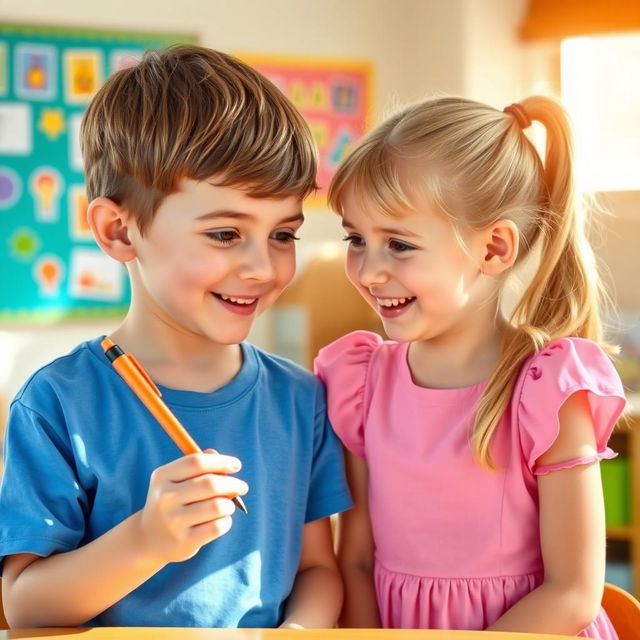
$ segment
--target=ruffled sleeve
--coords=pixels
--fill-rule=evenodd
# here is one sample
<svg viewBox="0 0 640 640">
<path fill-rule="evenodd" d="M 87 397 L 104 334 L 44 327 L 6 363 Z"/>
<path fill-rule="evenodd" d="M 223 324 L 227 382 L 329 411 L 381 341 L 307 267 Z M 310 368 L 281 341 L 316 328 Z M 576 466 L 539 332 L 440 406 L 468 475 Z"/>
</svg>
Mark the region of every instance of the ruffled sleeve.
<svg viewBox="0 0 640 640">
<path fill-rule="evenodd" d="M 576 338 L 563 338 L 552 342 L 530 360 L 523 373 L 518 404 L 518 421 L 523 455 L 529 469 L 536 475 L 542 475 L 553 471 L 616 456 L 606 445 L 617 420 L 625 407 L 625 399 L 621 381 L 611 361 L 598 345 L 588 340 Z M 578 391 L 587 391 L 597 446 L 597 454 L 584 458 L 576 458 L 549 465 L 536 465 L 536 460 L 550 448 L 557 438 L 560 428 L 558 414 L 561 407 L 568 398 Z"/>
<path fill-rule="evenodd" d="M 382 343 L 382 339 L 376 334 L 364 331 L 357 331 L 342 337 L 321 350 L 314 362 L 314 371 L 326 386 L 329 418 L 335 431 L 349 451 L 361 458 L 365 458 L 364 443 L 364 398 L 369 364 L 376 348 Z"/>
</svg>

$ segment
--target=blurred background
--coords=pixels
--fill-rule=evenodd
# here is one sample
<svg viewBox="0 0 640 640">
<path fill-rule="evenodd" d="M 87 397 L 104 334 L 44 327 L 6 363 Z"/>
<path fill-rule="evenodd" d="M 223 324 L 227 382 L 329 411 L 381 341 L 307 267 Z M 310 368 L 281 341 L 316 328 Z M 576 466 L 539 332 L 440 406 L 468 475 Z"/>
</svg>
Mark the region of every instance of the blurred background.
<svg viewBox="0 0 640 640">
<path fill-rule="evenodd" d="M 74 0 L 2 0 L 0 31 L 0 251 L 0 431 L 9 400 L 32 371 L 83 340 L 113 330 L 119 321 L 129 293 L 121 272 L 102 259 L 86 230 L 77 130 L 84 106 L 111 71 L 134 61 L 143 49 L 175 42 L 193 42 L 235 54 L 261 69 L 289 95 L 311 124 L 321 152 L 321 182 L 324 186 L 353 141 L 400 105 L 433 95 L 456 94 L 501 108 L 535 92 L 561 98 L 575 124 L 580 185 L 605 209 L 591 235 L 618 313 L 609 319 L 613 338 L 624 347 L 618 364 L 631 398 L 631 425 L 640 407 L 634 394 L 640 391 L 640 245 L 640 3 L 634 0 L 257 0 L 234 2 L 218 0 L 111 0 L 106 4 Z M 343 274 L 344 245 L 337 217 L 328 210 L 321 194 L 308 203 L 299 254 L 298 276 L 276 306 L 261 317 L 251 336 L 252 342 L 309 366 L 319 347 L 356 327 L 380 331 L 378 321 L 350 287 Z M 623 455 L 603 465 L 610 544 L 608 579 L 640 594 L 640 518 L 640 438 L 629 428 L 616 433 L 614 445 Z M 530 135 L 540 144 L 542 133 L 532 127 Z"/>
</svg>

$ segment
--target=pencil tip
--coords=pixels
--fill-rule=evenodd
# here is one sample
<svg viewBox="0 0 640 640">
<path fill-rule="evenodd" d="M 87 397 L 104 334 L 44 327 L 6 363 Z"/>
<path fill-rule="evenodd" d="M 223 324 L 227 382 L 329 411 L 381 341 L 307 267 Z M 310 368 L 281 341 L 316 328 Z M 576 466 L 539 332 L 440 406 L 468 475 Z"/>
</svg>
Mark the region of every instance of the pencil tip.
<svg viewBox="0 0 640 640">
<path fill-rule="evenodd" d="M 248 511 L 242 499 L 238 496 L 236 496 L 233 500 L 237 507 L 241 510 L 247 515 Z"/>
</svg>

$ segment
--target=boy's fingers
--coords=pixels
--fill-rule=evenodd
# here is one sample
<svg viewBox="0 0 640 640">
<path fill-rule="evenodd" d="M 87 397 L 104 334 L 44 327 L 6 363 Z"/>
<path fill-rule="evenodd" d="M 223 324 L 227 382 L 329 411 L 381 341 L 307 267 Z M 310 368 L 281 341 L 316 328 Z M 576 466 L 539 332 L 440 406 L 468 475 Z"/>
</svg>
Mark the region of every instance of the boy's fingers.
<svg viewBox="0 0 640 640">
<path fill-rule="evenodd" d="M 237 478 L 231 476 L 214 474 L 208 474 L 193 478 L 175 484 L 172 486 L 180 492 L 180 501 L 185 505 L 218 496 L 223 496 L 228 498 L 232 498 L 239 495 L 245 495 L 248 491 L 248 485 L 243 481 Z"/>
<path fill-rule="evenodd" d="M 158 470 L 158 474 L 165 480 L 175 482 L 179 482 L 205 474 L 224 474 L 235 473 L 240 470 L 242 465 L 238 459 L 232 456 L 227 456 L 216 453 L 197 453 L 184 456 L 162 467 Z"/>
<path fill-rule="evenodd" d="M 233 519 L 229 516 L 225 516 L 214 520 L 193 526 L 190 530 L 190 536 L 197 544 L 202 545 L 220 537 L 229 531 L 232 527 Z"/>
<path fill-rule="evenodd" d="M 196 526 L 223 517 L 231 516 L 235 510 L 235 506 L 231 499 L 224 497 L 217 497 L 192 503 L 183 507 L 183 511 L 186 525 L 191 526 Z"/>
</svg>

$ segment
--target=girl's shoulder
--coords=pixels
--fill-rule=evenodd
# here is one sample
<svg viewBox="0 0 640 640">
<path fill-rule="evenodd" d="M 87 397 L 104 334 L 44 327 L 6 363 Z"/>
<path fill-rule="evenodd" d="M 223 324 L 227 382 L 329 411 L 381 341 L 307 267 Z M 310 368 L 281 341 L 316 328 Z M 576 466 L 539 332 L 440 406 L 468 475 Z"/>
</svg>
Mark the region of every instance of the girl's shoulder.
<svg viewBox="0 0 640 640">
<path fill-rule="evenodd" d="M 621 380 L 610 358 L 597 343 L 587 339 L 572 337 L 554 339 L 542 349 L 531 356 L 522 367 L 519 381 L 521 394 L 542 399 L 551 395 L 563 394 L 586 386 L 603 395 L 623 393 Z"/>
<path fill-rule="evenodd" d="M 360 378 L 366 378 L 368 371 L 373 364 L 382 359 L 387 360 L 399 354 L 402 345 L 395 342 L 383 340 L 378 334 L 367 331 L 354 331 L 336 340 L 320 350 L 314 362 L 314 372 L 325 382 L 330 378 L 346 376 Z"/>
<path fill-rule="evenodd" d="M 529 358 L 523 366 L 512 398 L 512 407 L 515 414 L 526 459 L 530 469 L 534 474 L 547 473 L 547 469 L 536 468 L 536 461 L 554 442 L 559 432 L 559 411 L 567 399 L 574 394 L 581 391 L 587 392 L 593 425 L 600 457 L 608 457 L 606 445 L 612 430 L 626 403 L 622 382 L 610 358 L 597 343 L 587 339 L 568 337 L 553 340 Z"/>
<path fill-rule="evenodd" d="M 344 336 L 321 349 L 314 363 L 314 371 L 325 385 L 327 391 L 328 413 L 335 431 L 349 450 L 360 457 L 364 457 L 364 425 L 366 421 L 367 406 L 366 391 L 376 371 L 384 368 L 390 360 L 401 354 L 402 346 L 398 343 L 385 341 L 377 334 L 365 331 L 357 331 Z"/>
</svg>

